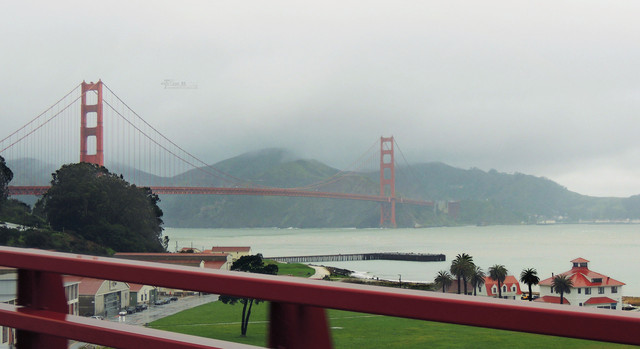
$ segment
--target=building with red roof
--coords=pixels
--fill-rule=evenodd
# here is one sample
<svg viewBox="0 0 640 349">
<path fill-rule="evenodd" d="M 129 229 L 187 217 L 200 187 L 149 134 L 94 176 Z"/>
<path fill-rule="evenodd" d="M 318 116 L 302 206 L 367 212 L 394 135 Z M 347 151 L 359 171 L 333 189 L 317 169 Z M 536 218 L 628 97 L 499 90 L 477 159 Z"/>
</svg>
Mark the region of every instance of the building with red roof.
<svg viewBox="0 0 640 349">
<path fill-rule="evenodd" d="M 229 270 L 231 263 L 231 258 L 229 254 L 223 253 L 206 253 L 116 253 L 113 257 L 124 259 L 153 262 L 206 268 L 215 269 Z"/>
<path fill-rule="evenodd" d="M 499 292 L 497 280 L 494 280 L 489 277 L 484 277 L 484 285 L 480 286 L 476 294 L 479 295 L 497 298 L 501 294 L 502 298 L 509 299 L 515 299 L 520 297 L 522 293 L 518 280 L 512 275 L 507 275 L 504 281 L 500 283 L 501 292 Z"/>
<path fill-rule="evenodd" d="M 501 293 L 502 298 L 507 299 L 515 299 L 521 296 L 522 292 L 518 280 L 512 275 L 507 275 L 504 282 L 500 283 L 501 292 L 498 292 L 498 282 L 493 280 L 489 276 L 484 277 L 484 284 L 479 286 L 476 291 L 476 295 L 489 297 L 498 298 Z M 452 284 L 446 291 L 449 293 L 458 293 L 457 286 L 457 281 L 453 280 Z M 474 295 L 474 290 L 470 282 L 467 282 L 467 294 Z M 461 284 L 461 288 L 463 288 L 464 284 Z M 461 293 L 465 292 L 461 289 Z"/>
<path fill-rule="evenodd" d="M 151 304 L 157 300 L 157 289 L 155 286 L 145 285 L 134 283 L 129 283 L 130 291 L 129 296 L 130 294 L 129 306 L 134 307 L 143 304 Z"/>
<path fill-rule="evenodd" d="M 231 257 L 232 263 L 244 256 L 251 255 L 251 247 L 247 246 L 215 246 L 210 249 L 203 252 L 218 253 L 229 254 Z"/>
<path fill-rule="evenodd" d="M 79 306 L 79 313 L 83 316 L 89 316 L 98 315 L 108 317 L 118 315 L 119 311 L 125 308 L 129 305 L 129 286 L 126 282 L 98 279 L 75 276 L 64 276 L 65 283 L 75 283 L 79 284 L 78 290 Z"/>
<path fill-rule="evenodd" d="M 622 288 L 625 284 L 608 276 L 590 270 L 588 266 L 589 261 L 583 258 L 578 258 L 571 261 L 572 265 L 571 270 L 565 272 L 557 275 L 566 275 L 571 281 L 573 285 L 569 293 L 564 294 L 563 304 L 569 304 L 579 306 L 614 309 L 621 309 L 622 299 Z M 540 298 L 535 301 L 550 303 L 560 303 L 558 294 L 553 291 L 553 276 L 539 282 L 540 290 Z"/>
</svg>

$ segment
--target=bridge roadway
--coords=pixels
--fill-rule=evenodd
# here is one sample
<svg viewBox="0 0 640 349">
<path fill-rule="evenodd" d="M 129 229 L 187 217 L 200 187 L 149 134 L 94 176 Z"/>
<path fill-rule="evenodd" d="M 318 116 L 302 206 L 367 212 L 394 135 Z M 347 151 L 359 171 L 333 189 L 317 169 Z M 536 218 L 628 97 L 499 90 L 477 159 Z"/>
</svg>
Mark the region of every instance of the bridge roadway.
<svg viewBox="0 0 640 349">
<path fill-rule="evenodd" d="M 372 195 L 329 192 L 312 191 L 306 190 L 283 188 L 251 188 L 203 187 L 172 187 L 150 186 L 151 190 L 156 194 L 183 195 L 242 195 L 265 196 L 307 197 L 314 198 L 321 198 L 342 199 L 381 202 L 391 202 L 394 198 L 384 196 Z M 42 195 L 51 187 L 49 186 L 9 186 L 9 195 Z M 398 204 L 406 204 L 422 206 L 433 206 L 433 201 L 426 201 L 407 199 L 400 197 L 396 197 L 394 201 Z"/>
</svg>

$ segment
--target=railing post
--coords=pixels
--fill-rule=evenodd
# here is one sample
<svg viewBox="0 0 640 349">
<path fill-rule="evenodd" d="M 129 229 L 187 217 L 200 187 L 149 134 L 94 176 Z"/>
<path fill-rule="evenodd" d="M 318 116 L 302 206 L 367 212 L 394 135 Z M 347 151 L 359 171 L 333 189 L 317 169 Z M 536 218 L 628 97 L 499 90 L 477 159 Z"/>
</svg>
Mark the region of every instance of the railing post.
<svg viewBox="0 0 640 349">
<path fill-rule="evenodd" d="M 296 348 L 319 349 L 332 348 L 332 342 L 328 326 L 325 309 L 316 307 L 295 304 L 270 302 L 269 344 L 269 348 Z"/>
<path fill-rule="evenodd" d="M 68 308 L 61 275 L 53 273 L 22 269 L 18 269 L 18 288 L 17 293 L 19 305 L 29 308 L 41 310 L 47 310 L 60 313 L 62 319 L 67 315 Z M 54 349 L 67 349 L 67 339 L 35 332 L 21 330 L 17 330 L 17 344 L 18 348 L 23 349 L 49 348 Z"/>
</svg>

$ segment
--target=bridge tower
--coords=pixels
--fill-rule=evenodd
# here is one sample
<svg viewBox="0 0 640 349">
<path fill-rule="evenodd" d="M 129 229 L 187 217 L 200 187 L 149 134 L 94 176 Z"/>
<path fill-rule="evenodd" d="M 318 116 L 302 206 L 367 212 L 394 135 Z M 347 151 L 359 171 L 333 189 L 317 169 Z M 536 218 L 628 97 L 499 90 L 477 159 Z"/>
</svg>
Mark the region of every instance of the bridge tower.
<svg viewBox="0 0 640 349">
<path fill-rule="evenodd" d="M 82 82 L 81 114 L 80 162 L 84 162 L 93 163 L 104 167 L 103 142 L 103 111 L 102 88 L 103 84 L 100 79 L 96 84 L 92 82 L 88 83 Z M 97 100 L 95 104 L 87 104 L 87 95 L 93 91 L 97 92 Z M 89 143 L 92 147 L 95 140 L 95 153 L 88 153 Z"/>
<path fill-rule="evenodd" d="M 396 227 L 396 223 L 395 210 L 396 206 L 395 189 L 395 171 L 394 148 L 394 138 L 393 137 L 381 137 L 380 142 L 380 195 L 388 197 L 388 201 L 381 203 L 381 210 L 380 227 Z"/>
</svg>

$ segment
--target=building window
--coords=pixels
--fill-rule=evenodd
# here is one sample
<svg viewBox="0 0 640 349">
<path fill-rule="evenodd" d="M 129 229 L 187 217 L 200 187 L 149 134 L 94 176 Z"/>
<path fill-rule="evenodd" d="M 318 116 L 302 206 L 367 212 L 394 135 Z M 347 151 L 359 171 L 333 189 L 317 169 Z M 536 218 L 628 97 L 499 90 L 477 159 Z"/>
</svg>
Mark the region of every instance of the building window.
<svg viewBox="0 0 640 349">
<path fill-rule="evenodd" d="M 606 288 L 602 287 L 598 287 L 598 294 L 604 294 L 604 289 Z"/>
<path fill-rule="evenodd" d="M 587 288 L 589 287 L 585 288 L 585 294 L 587 295 L 591 294 L 591 288 Z"/>
<path fill-rule="evenodd" d="M 577 288 L 577 293 L 580 294 L 581 294 L 581 288 Z"/>
<path fill-rule="evenodd" d="M 511 291 L 513 292 L 517 292 L 517 287 L 514 285 L 512 285 Z"/>
<path fill-rule="evenodd" d="M 611 289 L 611 293 L 616 293 L 618 292 L 617 287 L 618 286 L 612 286 Z"/>
</svg>

